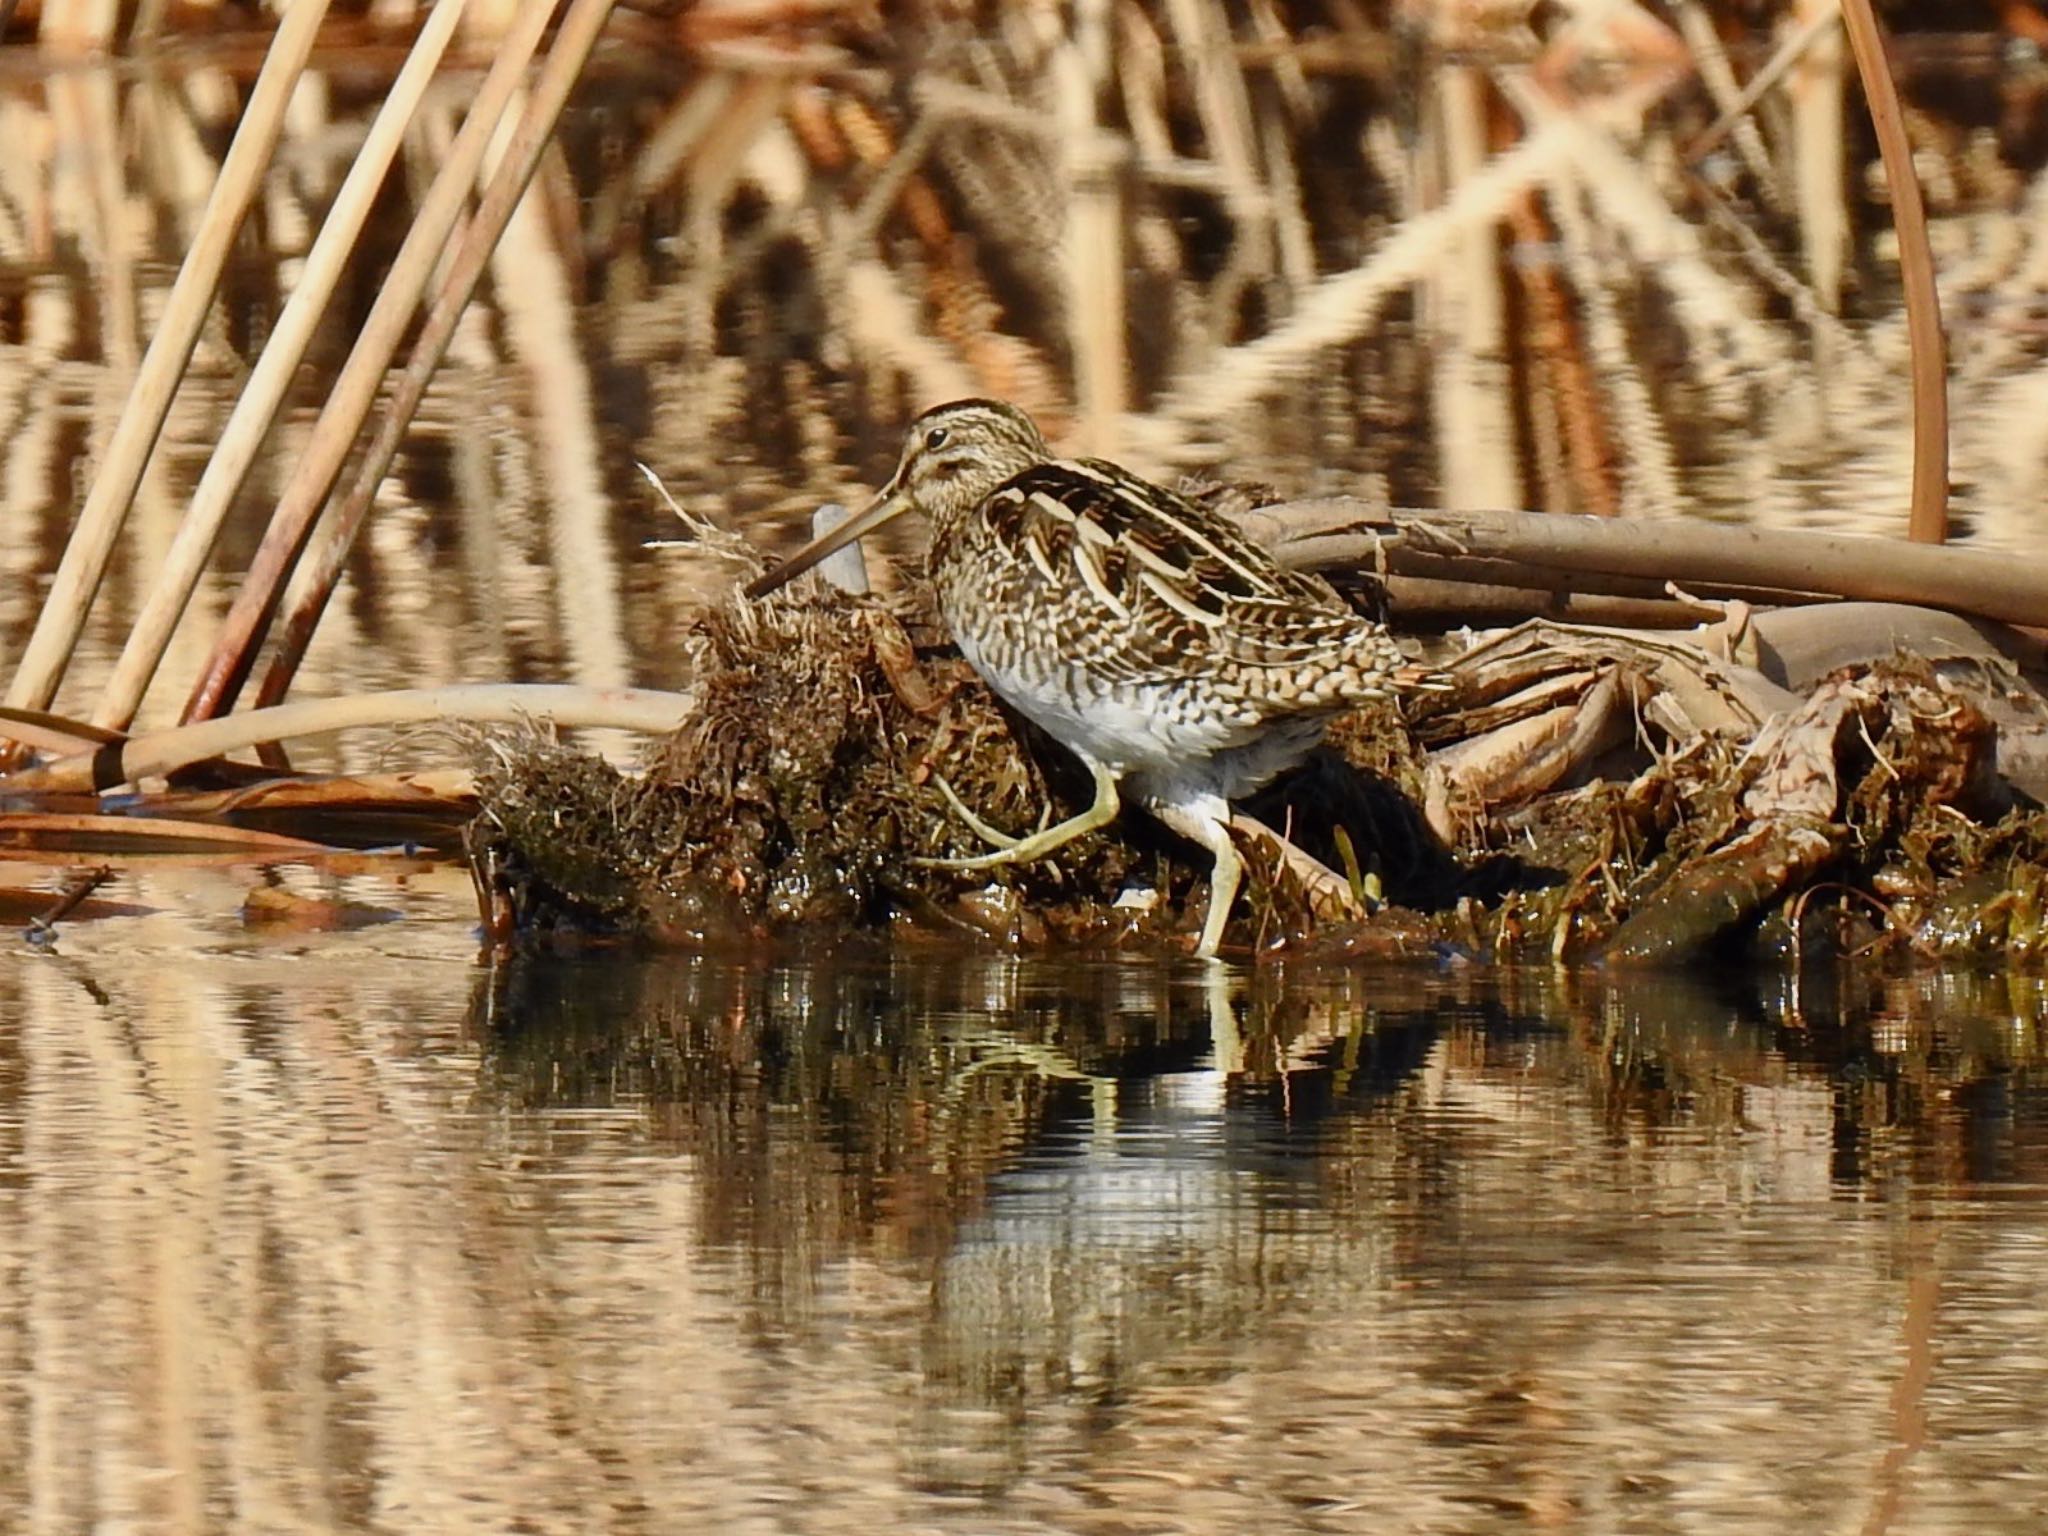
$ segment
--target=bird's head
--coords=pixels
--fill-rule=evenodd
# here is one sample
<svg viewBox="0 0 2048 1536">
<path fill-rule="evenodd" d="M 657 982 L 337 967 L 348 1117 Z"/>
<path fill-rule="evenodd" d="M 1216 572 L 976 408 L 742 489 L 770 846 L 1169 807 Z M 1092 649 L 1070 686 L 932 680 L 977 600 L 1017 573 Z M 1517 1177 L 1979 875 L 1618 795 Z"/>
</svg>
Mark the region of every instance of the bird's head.
<svg viewBox="0 0 2048 1536">
<path fill-rule="evenodd" d="M 941 527 L 969 514 L 1008 479 L 1052 457 L 1040 430 L 1024 412 L 1002 402 L 967 398 L 926 410 L 909 427 L 896 470 L 868 507 L 750 583 L 747 595 L 758 598 L 819 563 L 832 553 L 908 511 L 917 509 Z"/>
</svg>

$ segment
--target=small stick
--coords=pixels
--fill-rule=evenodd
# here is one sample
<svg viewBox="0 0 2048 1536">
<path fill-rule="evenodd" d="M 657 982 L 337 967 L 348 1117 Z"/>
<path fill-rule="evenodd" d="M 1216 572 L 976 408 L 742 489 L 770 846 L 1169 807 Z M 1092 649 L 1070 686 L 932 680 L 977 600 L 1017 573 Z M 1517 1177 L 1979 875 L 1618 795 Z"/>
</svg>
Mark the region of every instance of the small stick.
<svg viewBox="0 0 2048 1536">
<path fill-rule="evenodd" d="M 31 946 L 46 948 L 55 944 L 56 936 L 55 927 L 97 890 L 113 877 L 114 871 L 111 865 L 102 865 L 92 869 L 74 873 L 67 882 L 56 904 L 46 912 L 31 919 L 23 936 Z M 0 29 L 4 29 L 5 17 L 0 14 Z"/>
</svg>

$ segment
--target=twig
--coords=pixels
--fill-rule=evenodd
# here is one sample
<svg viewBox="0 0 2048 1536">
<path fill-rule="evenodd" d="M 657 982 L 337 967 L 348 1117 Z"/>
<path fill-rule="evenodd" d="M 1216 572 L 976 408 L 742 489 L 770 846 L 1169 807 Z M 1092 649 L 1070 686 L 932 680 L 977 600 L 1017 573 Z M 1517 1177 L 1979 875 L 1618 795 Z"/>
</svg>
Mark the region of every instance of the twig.
<svg viewBox="0 0 2048 1536">
<path fill-rule="evenodd" d="M 31 919 L 23 936 L 31 946 L 45 948 L 54 944 L 56 939 L 55 925 L 78 908 L 96 891 L 113 877 L 114 871 L 110 865 L 102 865 L 72 875 L 55 905 L 46 912 Z M 11 9 L 11 0 L 0 0 L 0 32 L 4 32 L 6 21 L 5 9 Z"/>
</svg>

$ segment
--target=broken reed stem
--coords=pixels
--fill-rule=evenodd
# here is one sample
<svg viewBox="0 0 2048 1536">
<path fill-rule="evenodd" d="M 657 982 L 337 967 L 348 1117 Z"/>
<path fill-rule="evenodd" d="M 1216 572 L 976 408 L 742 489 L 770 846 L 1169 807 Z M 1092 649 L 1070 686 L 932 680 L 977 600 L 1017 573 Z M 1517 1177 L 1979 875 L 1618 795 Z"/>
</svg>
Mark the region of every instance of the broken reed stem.
<svg viewBox="0 0 2048 1536">
<path fill-rule="evenodd" d="M 1896 86 L 1886 60 L 1883 34 L 1868 0 L 1841 0 L 1842 13 L 1874 126 L 1892 202 L 1909 336 L 1912 380 L 1913 465 L 1908 537 L 1916 542 L 1941 544 L 1947 535 L 1948 456 L 1947 359 L 1925 214 Z"/>
<path fill-rule="evenodd" d="M 503 155 L 421 330 L 406 370 L 393 391 L 389 406 L 326 535 L 277 645 L 258 697 L 259 706 L 276 703 L 287 689 L 404 434 L 498 240 L 538 166 L 558 118 L 610 14 L 614 0 L 571 0 L 523 115 Z M 234 694 L 225 680 L 210 709 L 187 711 L 193 719 L 231 706 Z"/>
<path fill-rule="evenodd" d="M 200 220 L 193 245 L 175 279 L 161 319 L 150 342 L 6 696 L 9 707 L 47 709 L 72 655 L 155 443 L 206 316 L 224 261 L 270 162 L 287 107 L 328 6 L 328 0 L 307 0 L 292 6 L 281 21 Z"/>
<path fill-rule="evenodd" d="M 303 701 L 138 735 L 92 752 L 80 752 L 0 779 L 0 795 L 93 792 L 173 772 L 188 765 L 267 742 L 334 733 L 348 729 L 446 721 L 503 725 L 547 720 L 559 727 L 619 729 L 661 736 L 677 729 L 695 705 L 694 696 L 643 689 L 599 689 L 570 685 L 473 684 L 431 689 L 412 689 Z"/>
<path fill-rule="evenodd" d="M 1285 565 L 1309 569 L 1350 565 L 1439 578 L 1464 570 L 1480 583 L 1585 590 L 1604 575 L 1644 578 L 1702 593 L 1732 588 L 1783 593 L 1788 601 L 1812 594 L 1948 608 L 1961 614 L 2030 626 L 2048 626 L 2048 593 L 2032 564 L 2003 553 L 1921 545 L 1880 537 L 1795 532 L 1676 519 L 1614 520 L 1522 512 L 1454 512 L 1383 509 L 1337 497 L 1263 507 L 1247 518 L 1247 530 Z M 1385 538 L 1390 517 L 1398 538 Z"/>
<path fill-rule="evenodd" d="M 283 597 L 285 586 L 371 409 L 386 372 L 475 184 L 488 145 L 544 34 L 551 7 L 537 4 L 522 8 L 515 31 L 503 41 L 441 169 L 424 197 L 362 330 L 330 392 L 305 449 L 278 500 L 270 524 L 225 618 L 184 712 L 186 720 L 209 718 L 231 707 Z"/>
<path fill-rule="evenodd" d="M 63 755 L 89 750 L 108 741 L 117 739 L 118 733 L 104 731 L 80 721 L 42 711 L 0 706 L 0 740 L 17 743 L 34 751 Z"/>
<path fill-rule="evenodd" d="M 260 449 L 385 180 L 388 169 L 468 1 L 437 0 L 375 118 L 304 263 L 303 270 L 212 453 L 92 719 L 104 728 L 127 729 L 158 669 L 175 627 L 182 619 L 236 495 Z"/>
</svg>

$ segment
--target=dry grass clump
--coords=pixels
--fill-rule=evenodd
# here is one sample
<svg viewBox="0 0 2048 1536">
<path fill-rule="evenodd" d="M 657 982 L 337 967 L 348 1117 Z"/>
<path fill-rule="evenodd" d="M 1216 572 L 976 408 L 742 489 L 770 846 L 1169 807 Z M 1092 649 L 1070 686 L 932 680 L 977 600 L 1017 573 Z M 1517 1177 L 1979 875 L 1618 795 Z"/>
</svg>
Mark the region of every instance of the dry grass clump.
<svg viewBox="0 0 2048 1536">
<path fill-rule="evenodd" d="M 957 657 L 937 653 L 929 618 L 911 607 L 808 589 L 753 604 L 739 599 L 704 613 L 687 639 L 699 707 L 635 777 L 546 742 L 498 743 L 478 776 L 488 848 L 517 876 L 502 878 L 526 927 L 547 911 L 617 929 L 704 931 L 800 923 L 875 924 L 894 911 L 1028 937 L 1100 927 L 1136 862 L 1119 839 L 1101 834 L 1076 840 L 1045 862 L 993 872 L 950 871 L 919 862 L 987 851 L 948 804 L 940 779 L 977 815 L 999 827 L 1030 828 L 1052 798 L 1054 816 L 1065 813 L 1065 774 L 1044 774 L 995 700 Z"/>
</svg>

